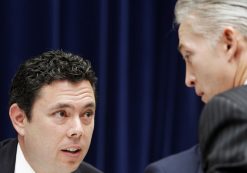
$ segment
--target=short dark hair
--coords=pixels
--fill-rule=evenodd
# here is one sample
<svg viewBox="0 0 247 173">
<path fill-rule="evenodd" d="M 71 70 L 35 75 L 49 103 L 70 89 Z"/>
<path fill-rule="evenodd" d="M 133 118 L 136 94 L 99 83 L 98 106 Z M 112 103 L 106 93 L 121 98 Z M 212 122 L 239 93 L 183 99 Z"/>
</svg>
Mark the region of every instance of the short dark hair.
<svg viewBox="0 0 247 173">
<path fill-rule="evenodd" d="M 53 81 L 66 80 L 74 83 L 79 82 L 85 80 L 89 81 L 92 87 L 96 96 L 96 83 L 97 79 L 89 61 L 77 55 L 70 53 L 63 52 L 62 50 L 55 50 L 53 51 L 49 51 L 28 60 L 20 66 L 13 79 L 12 84 L 10 90 L 10 95 L 9 106 L 15 103 L 25 112 L 28 120 L 31 120 L 31 110 L 34 102 L 40 90 L 43 86 L 51 84 Z"/>
</svg>

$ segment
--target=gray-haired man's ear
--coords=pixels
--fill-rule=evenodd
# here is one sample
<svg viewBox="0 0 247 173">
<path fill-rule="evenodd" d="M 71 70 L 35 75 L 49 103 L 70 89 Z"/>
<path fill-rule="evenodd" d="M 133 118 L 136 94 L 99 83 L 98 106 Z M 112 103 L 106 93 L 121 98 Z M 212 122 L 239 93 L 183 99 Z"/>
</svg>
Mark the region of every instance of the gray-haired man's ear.
<svg viewBox="0 0 247 173">
<path fill-rule="evenodd" d="M 228 59 L 228 61 L 232 61 L 233 59 L 238 58 L 238 53 L 239 49 L 238 51 L 239 41 L 240 41 L 238 37 L 239 37 L 239 33 L 233 28 L 232 27 L 228 27 L 224 29 L 222 37 L 223 38 L 224 48 L 225 52 L 227 56 L 226 56 Z"/>
</svg>

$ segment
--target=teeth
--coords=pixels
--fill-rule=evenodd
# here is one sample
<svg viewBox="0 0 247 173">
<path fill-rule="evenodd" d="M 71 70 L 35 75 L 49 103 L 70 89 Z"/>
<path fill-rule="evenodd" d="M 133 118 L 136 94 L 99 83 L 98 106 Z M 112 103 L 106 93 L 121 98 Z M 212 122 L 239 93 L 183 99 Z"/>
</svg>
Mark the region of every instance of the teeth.
<svg viewBox="0 0 247 173">
<path fill-rule="evenodd" d="M 79 149 L 73 148 L 68 148 L 65 150 L 72 152 L 77 151 Z"/>
</svg>

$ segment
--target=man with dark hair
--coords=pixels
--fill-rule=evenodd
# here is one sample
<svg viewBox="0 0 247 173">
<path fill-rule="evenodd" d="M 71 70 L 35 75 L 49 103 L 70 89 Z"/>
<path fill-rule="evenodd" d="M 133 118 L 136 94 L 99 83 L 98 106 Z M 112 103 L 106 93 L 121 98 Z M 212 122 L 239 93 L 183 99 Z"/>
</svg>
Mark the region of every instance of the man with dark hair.
<svg viewBox="0 0 247 173">
<path fill-rule="evenodd" d="M 58 50 L 56 51 L 50 51 L 28 60 L 22 64 L 13 79 L 10 91 L 9 113 L 13 126 L 17 132 L 18 139 L 9 139 L 5 140 L 0 143 L 0 164 L 1 172 L 10 173 L 68 173 L 72 172 L 79 173 L 83 172 L 90 173 L 98 173 L 102 172 L 82 161 L 84 158 L 89 148 L 94 127 L 94 122 L 96 105 L 95 96 L 95 87 L 97 79 L 89 61 L 75 55 Z"/>
</svg>

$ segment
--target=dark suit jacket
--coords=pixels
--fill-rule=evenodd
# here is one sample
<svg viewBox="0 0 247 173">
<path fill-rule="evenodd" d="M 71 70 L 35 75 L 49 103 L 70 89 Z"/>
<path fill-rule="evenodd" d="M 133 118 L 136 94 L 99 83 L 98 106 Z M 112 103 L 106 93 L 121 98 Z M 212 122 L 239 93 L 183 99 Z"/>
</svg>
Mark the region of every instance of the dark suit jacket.
<svg viewBox="0 0 247 173">
<path fill-rule="evenodd" d="M 204 108 L 201 116 L 199 128 L 199 140 L 202 157 L 203 169 L 205 173 L 242 173 L 247 172 L 247 86 L 241 86 L 243 87 L 236 88 L 220 94 L 211 99 L 208 103 Z"/>
<path fill-rule="evenodd" d="M 201 168 L 200 159 L 200 155 L 199 150 L 197 145 L 187 150 L 182 152 L 168 157 L 150 164 L 145 170 L 145 173 L 202 173 Z"/>
<path fill-rule="evenodd" d="M 17 139 L 8 139 L 1 142 L 0 143 L 0 172 L 3 173 L 14 173 L 15 167 L 16 153 L 17 147 L 17 143 L 18 143 Z M 84 162 L 82 162 L 79 167 L 74 173 L 103 173 L 89 164 Z"/>
</svg>

